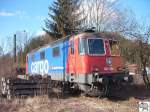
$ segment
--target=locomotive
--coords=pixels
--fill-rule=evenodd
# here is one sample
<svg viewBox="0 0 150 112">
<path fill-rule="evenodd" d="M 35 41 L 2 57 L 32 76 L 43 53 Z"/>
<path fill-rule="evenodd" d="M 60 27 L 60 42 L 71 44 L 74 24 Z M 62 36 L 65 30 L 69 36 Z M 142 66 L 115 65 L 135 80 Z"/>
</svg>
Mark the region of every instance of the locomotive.
<svg viewBox="0 0 150 112">
<path fill-rule="evenodd" d="M 56 41 L 50 43 L 42 47 L 33 50 L 27 54 L 26 59 L 26 75 L 17 75 L 17 77 L 2 77 L 1 82 L 1 91 L 2 95 L 10 99 L 15 96 L 28 95 L 34 95 L 49 94 L 53 88 L 59 88 L 63 93 L 68 92 L 77 92 L 81 91 L 86 94 L 94 96 L 99 96 L 99 97 L 111 95 L 110 94 L 115 85 L 117 87 L 123 83 L 128 83 L 132 82 L 133 78 L 129 73 L 124 64 L 119 50 L 119 42 L 114 35 L 106 35 L 105 33 L 87 32 L 84 32 L 73 35 L 70 35 Z"/>
<path fill-rule="evenodd" d="M 50 77 L 51 81 L 54 82 L 59 82 L 59 83 L 64 90 L 70 88 L 77 90 L 81 90 L 87 94 L 91 94 L 95 96 L 105 96 L 109 94 L 112 87 L 115 83 L 119 83 L 126 82 L 128 83 L 132 81 L 132 76 L 130 76 L 128 71 L 126 69 L 119 51 L 119 42 L 114 38 L 116 37 L 103 35 L 102 33 L 90 32 L 85 32 L 74 35 L 68 36 L 39 48 L 35 49 L 26 55 L 26 74 L 33 77 L 39 75 L 43 77 Z"/>
</svg>

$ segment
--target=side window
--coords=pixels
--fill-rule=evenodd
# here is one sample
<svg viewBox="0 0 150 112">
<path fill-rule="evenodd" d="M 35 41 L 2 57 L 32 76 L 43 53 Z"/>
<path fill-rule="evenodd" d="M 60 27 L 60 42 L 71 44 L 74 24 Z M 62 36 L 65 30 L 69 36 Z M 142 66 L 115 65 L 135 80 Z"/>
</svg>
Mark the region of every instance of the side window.
<svg viewBox="0 0 150 112">
<path fill-rule="evenodd" d="M 80 38 L 79 41 L 79 53 L 82 54 L 86 54 L 88 52 L 87 47 L 87 43 L 86 39 L 82 38 Z"/>
<path fill-rule="evenodd" d="M 118 41 L 109 40 L 110 49 L 111 55 L 116 55 L 114 56 L 118 55 L 116 56 L 120 55 L 119 50 Z"/>
<path fill-rule="evenodd" d="M 31 55 L 32 62 L 36 61 L 35 60 L 34 54 Z"/>
<path fill-rule="evenodd" d="M 42 59 L 40 60 L 45 59 L 45 51 L 41 51 L 43 52 L 40 52 L 40 59 Z"/>
<path fill-rule="evenodd" d="M 71 45 L 71 54 L 74 54 L 74 42 L 72 40 Z"/>
<path fill-rule="evenodd" d="M 60 48 L 59 47 L 55 47 L 52 49 L 52 53 L 53 57 L 56 57 L 60 55 Z"/>
</svg>

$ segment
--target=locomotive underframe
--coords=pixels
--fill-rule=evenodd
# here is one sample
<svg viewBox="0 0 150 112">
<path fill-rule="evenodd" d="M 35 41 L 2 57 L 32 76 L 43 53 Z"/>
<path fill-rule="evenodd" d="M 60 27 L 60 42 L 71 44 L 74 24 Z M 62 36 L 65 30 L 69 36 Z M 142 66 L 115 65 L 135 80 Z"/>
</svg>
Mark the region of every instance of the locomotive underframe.
<svg viewBox="0 0 150 112">
<path fill-rule="evenodd" d="M 101 73 L 101 74 L 97 72 L 93 72 L 93 74 L 87 74 L 81 75 L 83 74 L 77 75 L 71 75 L 69 82 L 71 82 L 77 84 L 80 90 L 85 91 L 83 92 L 88 93 L 93 96 L 104 96 L 109 95 L 110 91 L 110 89 L 112 89 L 117 82 L 117 85 L 121 85 L 121 83 L 131 83 L 133 79 L 132 76 L 125 72 L 112 73 L 108 74 Z"/>
</svg>

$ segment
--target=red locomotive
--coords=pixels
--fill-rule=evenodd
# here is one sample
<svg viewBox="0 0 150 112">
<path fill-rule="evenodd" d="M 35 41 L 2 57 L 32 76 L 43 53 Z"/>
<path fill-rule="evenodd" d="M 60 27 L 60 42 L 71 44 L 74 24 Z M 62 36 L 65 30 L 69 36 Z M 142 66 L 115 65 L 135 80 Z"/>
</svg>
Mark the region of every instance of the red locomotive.
<svg viewBox="0 0 150 112">
<path fill-rule="evenodd" d="M 113 84 L 120 82 L 131 82 L 132 80 L 132 76 L 129 76 L 127 69 L 126 70 L 119 50 L 119 42 L 113 37 L 109 35 L 107 35 L 107 36 L 102 33 L 82 33 L 75 36 L 72 36 L 69 41 L 71 44 L 69 51 L 67 67 L 67 72 L 70 78 L 71 78 L 70 81 L 73 82 L 77 83 L 80 89 L 86 92 L 91 93 L 95 95 L 101 96 L 104 95 L 108 95 Z"/>
</svg>

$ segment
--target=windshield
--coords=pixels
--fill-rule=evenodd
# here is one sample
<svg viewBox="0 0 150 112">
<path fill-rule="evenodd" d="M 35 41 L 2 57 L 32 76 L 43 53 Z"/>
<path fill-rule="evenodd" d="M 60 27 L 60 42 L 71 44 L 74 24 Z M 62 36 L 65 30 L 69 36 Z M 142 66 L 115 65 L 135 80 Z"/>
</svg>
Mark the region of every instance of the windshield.
<svg viewBox="0 0 150 112">
<path fill-rule="evenodd" d="M 117 41 L 109 40 L 110 48 L 111 55 L 118 56 L 120 55 L 119 51 L 118 42 Z"/>
<path fill-rule="evenodd" d="M 105 53 L 104 48 L 104 44 L 102 39 L 88 39 L 89 55 L 90 54 L 99 54 L 97 55 L 102 54 L 104 54 Z"/>
</svg>

